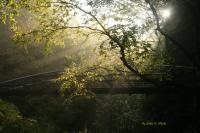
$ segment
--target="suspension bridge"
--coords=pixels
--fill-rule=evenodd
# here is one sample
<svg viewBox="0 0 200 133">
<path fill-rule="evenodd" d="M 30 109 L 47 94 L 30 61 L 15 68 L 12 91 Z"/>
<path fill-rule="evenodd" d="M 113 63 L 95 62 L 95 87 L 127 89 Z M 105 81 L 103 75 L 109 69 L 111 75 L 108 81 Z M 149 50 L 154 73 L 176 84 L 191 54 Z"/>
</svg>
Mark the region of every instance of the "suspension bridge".
<svg viewBox="0 0 200 133">
<path fill-rule="evenodd" d="M 60 93 L 59 89 L 60 85 L 57 81 L 58 77 L 62 75 L 64 71 L 62 70 L 54 70 L 56 71 L 51 71 L 40 73 L 24 76 L 1 82 L 0 83 L 0 96 L 10 96 L 14 95 L 18 96 L 29 95 L 59 95 Z M 108 80 L 91 82 L 87 85 L 87 89 L 97 94 L 131 94 L 138 93 L 142 94 L 160 92 L 158 91 L 171 92 L 175 92 L 174 88 L 171 89 L 171 91 L 169 87 L 166 91 L 161 88 L 157 88 L 152 84 L 148 82 L 141 80 L 134 80 L 130 78 L 126 78 L 132 80 L 125 80 L 121 81 L 110 79 Z M 150 76 L 162 76 L 162 74 L 158 73 L 154 73 L 149 75 Z M 133 77 L 137 75 L 131 74 L 127 76 L 132 77 Z"/>
</svg>

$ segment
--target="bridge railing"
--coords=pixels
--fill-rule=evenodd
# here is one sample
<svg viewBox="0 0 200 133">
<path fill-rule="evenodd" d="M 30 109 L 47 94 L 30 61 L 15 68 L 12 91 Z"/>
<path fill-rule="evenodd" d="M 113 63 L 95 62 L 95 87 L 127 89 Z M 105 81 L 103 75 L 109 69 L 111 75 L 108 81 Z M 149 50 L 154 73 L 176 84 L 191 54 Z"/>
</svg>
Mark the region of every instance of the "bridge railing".
<svg viewBox="0 0 200 133">
<path fill-rule="evenodd" d="M 59 70 L 55 70 L 57 71 L 53 71 L 41 73 L 30 75 L 25 76 L 9 80 L 1 82 L 0 83 L 0 94 L 1 96 L 8 95 L 17 95 L 24 94 L 22 95 L 31 94 L 29 95 L 36 94 L 59 94 L 59 86 L 56 82 L 52 82 L 53 80 L 63 73 L 63 71 Z M 151 84 L 147 82 L 140 80 L 134 80 L 136 75 L 132 73 L 127 73 L 125 78 L 121 81 L 117 80 L 109 79 L 105 81 L 97 82 L 93 81 L 88 84 L 87 88 L 95 93 L 103 94 L 114 93 L 145 93 L 154 92 L 155 88 L 154 85 Z M 165 74 L 161 73 L 150 73 L 145 75 L 145 76 L 150 77 L 156 77 L 158 78 L 163 76 Z M 164 67 L 181 70 L 179 69 L 184 69 L 186 68 L 180 67 L 174 67 L 164 66 Z M 190 71 L 193 69 L 189 67 L 187 70 Z M 114 76 L 113 74 L 111 77 Z"/>
</svg>

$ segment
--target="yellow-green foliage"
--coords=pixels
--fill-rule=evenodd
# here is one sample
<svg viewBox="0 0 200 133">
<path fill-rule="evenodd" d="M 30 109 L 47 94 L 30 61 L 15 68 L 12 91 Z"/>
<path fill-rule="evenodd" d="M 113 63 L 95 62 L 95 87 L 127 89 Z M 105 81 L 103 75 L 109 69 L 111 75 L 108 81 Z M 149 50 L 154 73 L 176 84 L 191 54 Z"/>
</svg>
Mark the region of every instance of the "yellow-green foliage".
<svg viewBox="0 0 200 133">
<path fill-rule="evenodd" d="M 149 65 L 153 66 L 152 59 L 156 52 L 160 37 L 154 31 L 156 25 L 154 16 L 150 13 L 150 9 L 145 1 L 124 1 L 122 2 L 118 0 L 114 1 L 106 2 L 104 0 L 94 3 L 81 1 L 59 0 L 12 0 L 7 3 L 5 1 L 1 3 L 2 19 L 5 23 L 7 17 L 11 25 L 11 29 L 13 32 L 13 38 L 16 42 L 24 44 L 36 43 L 37 44 L 44 43 L 48 52 L 51 46 L 66 44 L 66 39 L 71 39 L 73 44 L 89 44 L 93 45 L 87 49 L 82 50 L 81 54 L 78 52 L 74 53 L 80 61 L 74 65 L 66 69 L 65 74 L 61 77 L 61 81 L 64 81 L 61 90 L 63 92 L 67 89 L 73 89 L 74 95 L 86 95 L 89 91 L 85 89 L 87 82 L 98 79 L 102 80 L 102 73 L 106 70 L 99 66 L 101 65 L 113 72 L 107 73 L 108 74 L 118 73 L 118 69 L 124 70 L 123 64 L 127 64 L 136 72 L 143 74 L 150 71 Z M 86 58 L 82 59 L 82 52 L 88 52 L 92 48 L 96 49 L 95 52 Z M 110 59 L 99 61 L 102 57 L 108 58 Z M 27 19 L 24 21 L 20 21 L 25 15 Z M 162 60 L 161 56 L 156 57 L 157 59 Z M 155 62 L 162 64 L 165 62 L 159 61 Z M 96 52 L 100 52 L 96 56 Z"/>
</svg>

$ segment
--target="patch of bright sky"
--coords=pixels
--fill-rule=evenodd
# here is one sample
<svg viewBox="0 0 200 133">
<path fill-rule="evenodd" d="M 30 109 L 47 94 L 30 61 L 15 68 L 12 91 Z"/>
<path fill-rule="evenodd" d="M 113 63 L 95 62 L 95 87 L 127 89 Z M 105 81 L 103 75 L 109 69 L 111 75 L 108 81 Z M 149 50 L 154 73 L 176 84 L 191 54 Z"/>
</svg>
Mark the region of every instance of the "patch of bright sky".
<svg viewBox="0 0 200 133">
<path fill-rule="evenodd" d="M 115 7 L 111 6 L 113 5 L 106 6 L 102 6 L 100 7 L 98 12 L 96 15 L 97 18 L 100 18 L 100 16 L 107 15 L 105 16 L 106 18 L 104 22 L 104 25 L 108 28 L 119 24 L 120 25 L 134 25 L 141 28 L 145 22 L 145 21 L 149 16 L 151 12 L 147 10 L 147 8 L 142 7 L 132 2 L 133 3 L 124 9 L 128 11 L 126 11 L 123 15 L 123 8 L 121 11 Z M 86 11 L 91 12 L 92 10 L 91 6 L 88 5 L 86 0 L 82 0 L 84 1 L 80 1 L 80 7 Z M 77 15 L 77 18 L 81 18 L 79 20 L 80 23 L 84 23 L 84 19 L 82 18 L 87 18 L 88 16 L 83 13 L 79 12 Z M 120 7 L 121 9 L 124 3 L 122 1 L 120 6 L 120 1 L 118 4 L 119 9 Z M 118 17 L 118 18 L 122 18 L 120 21 L 115 19 Z M 77 11 L 78 13 L 78 8 Z"/>
<path fill-rule="evenodd" d="M 112 5 L 106 5 L 99 7 L 97 7 L 98 12 L 95 13 L 95 15 L 106 28 L 110 28 L 115 26 L 118 25 L 122 25 L 127 26 L 127 28 L 135 26 L 138 28 L 139 34 L 138 32 L 138 37 L 142 40 L 153 40 L 149 37 L 151 36 L 155 33 L 156 25 L 157 24 L 155 24 L 148 29 L 149 30 L 144 29 L 147 20 L 154 20 L 154 24 L 155 22 L 154 17 L 151 10 L 149 8 L 144 1 L 140 1 L 140 4 L 132 2 L 124 1 L 116 0 L 115 2 L 118 4 L 117 7 L 111 4 Z M 70 23 L 71 26 L 75 26 L 79 25 L 86 26 L 93 26 L 96 28 L 101 28 L 95 21 L 85 24 L 85 21 L 90 19 L 92 17 L 77 9 L 74 11 L 77 13 Z M 90 5 L 87 4 L 87 0 L 80 0 L 78 6 L 82 8 L 84 10 L 88 12 L 93 12 L 93 10 Z M 160 11 L 161 15 L 162 18 L 165 19 L 169 18 L 172 12 L 168 9 L 164 9 Z M 116 19 L 118 18 L 122 18 L 120 20 Z M 126 5 L 126 7 L 125 8 L 122 6 Z M 105 15 L 105 19 L 101 19 L 104 17 Z M 127 2 L 128 3 L 128 7 L 127 4 Z"/>
</svg>

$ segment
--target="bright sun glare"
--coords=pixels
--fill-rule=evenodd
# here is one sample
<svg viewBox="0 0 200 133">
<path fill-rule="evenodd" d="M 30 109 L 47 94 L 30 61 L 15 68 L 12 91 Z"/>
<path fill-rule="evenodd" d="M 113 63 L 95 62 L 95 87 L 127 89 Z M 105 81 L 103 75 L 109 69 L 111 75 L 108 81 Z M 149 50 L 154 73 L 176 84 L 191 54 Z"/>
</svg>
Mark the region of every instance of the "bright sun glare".
<svg viewBox="0 0 200 133">
<path fill-rule="evenodd" d="M 169 18 L 171 14 L 171 10 L 169 9 L 163 9 L 161 12 L 162 17 L 166 19 L 167 18 Z"/>
</svg>

